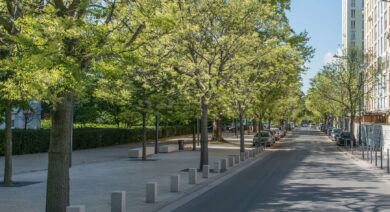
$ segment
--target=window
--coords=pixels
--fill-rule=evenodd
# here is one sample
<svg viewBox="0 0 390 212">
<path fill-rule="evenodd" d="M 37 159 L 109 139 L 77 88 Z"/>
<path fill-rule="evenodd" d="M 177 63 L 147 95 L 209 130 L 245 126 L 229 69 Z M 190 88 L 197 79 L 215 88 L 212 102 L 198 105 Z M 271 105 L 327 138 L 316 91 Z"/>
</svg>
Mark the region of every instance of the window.
<svg viewBox="0 0 390 212">
<path fill-rule="evenodd" d="M 352 0 L 351 3 L 351 7 L 356 7 L 356 0 Z"/>
<path fill-rule="evenodd" d="M 356 40 L 356 32 L 355 31 L 351 31 L 351 40 L 354 40 L 352 41 Z"/>
<path fill-rule="evenodd" d="M 356 16 L 356 14 L 355 9 L 352 9 L 351 12 L 351 18 L 355 18 Z"/>
<path fill-rule="evenodd" d="M 356 24 L 355 20 L 352 20 L 351 23 L 351 29 L 355 30 L 354 29 L 356 28 Z"/>
</svg>

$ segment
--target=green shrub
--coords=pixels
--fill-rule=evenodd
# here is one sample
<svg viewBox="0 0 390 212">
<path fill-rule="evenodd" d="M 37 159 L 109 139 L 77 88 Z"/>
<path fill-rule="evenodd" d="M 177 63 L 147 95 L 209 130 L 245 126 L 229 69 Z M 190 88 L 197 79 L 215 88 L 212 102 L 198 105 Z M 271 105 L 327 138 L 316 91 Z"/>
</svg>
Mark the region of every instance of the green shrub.
<svg viewBox="0 0 390 212">
<path fill-rule="evenodd" d="M 73 150 L 86 149 L 123 144 L 142 142 L 142 129 L 140 128 L 129 129 L 97 128 L 78 128 L 73 131 Z M 13 131 L 13 154 L 17 155 L 34 153 L 47 152 L 49 147 L 50 131 L 49 129 L 30 130 L 21 130 L 17 129 Z M 192 134 L 192 128 L 187 126 L 181 126 L 177 127 L 160 127 L 159 134 L 159 138 L 189 134 Z M 4 146 L 5 142 L 4 135 L 4 131 L 0 129 L 0 155 L 4 155 Z M 153 139 L 155 134 L 154 129 L 152 128 L 147 128 L 147 139 Z"/>
</svg>

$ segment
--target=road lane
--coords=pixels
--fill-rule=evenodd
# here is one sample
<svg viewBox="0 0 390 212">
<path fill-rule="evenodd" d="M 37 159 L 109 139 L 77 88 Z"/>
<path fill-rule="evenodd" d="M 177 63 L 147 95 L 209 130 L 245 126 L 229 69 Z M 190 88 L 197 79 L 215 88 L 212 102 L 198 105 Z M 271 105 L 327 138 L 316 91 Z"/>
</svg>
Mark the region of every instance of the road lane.
<svg viewBox="0 0 390 212">
<path fill-rule="evenodd" d="M 317 131 L 306 129 L 295 130 L 289 138 L 272 149 L 267 150 L 265 157 L 240 173 L 176 210 L 177 212 L 206 211 L 214 212 L 223 211 L 325 211 L 377 211 L 390 210 L 390 186 L 383 181 L 380 177 L 357 165 L 338 151 L 336 147 Z"/>
</svg>

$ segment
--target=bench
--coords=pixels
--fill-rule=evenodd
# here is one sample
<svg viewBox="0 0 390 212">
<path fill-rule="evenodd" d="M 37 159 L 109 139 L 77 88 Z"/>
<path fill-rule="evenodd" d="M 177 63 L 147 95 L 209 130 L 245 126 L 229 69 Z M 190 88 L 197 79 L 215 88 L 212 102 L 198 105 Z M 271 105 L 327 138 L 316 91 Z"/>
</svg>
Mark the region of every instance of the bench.
<svg viewBox="0 0 390 212">
<path fill-rule="evenodd" d="M 179 150 L 179 149 L 178 145 L 170 144 L 172 145 L 164 145 L 159 147 L 159 152 L 162 153 L 166 153 L 175 152 Z"/>
<path fill-rule="evenodd" d="M 133 149 L 129 149 L 128 152 L 128 157 L 133 158 L 141 158 L 142 156 L 142 148 L 135 148 Z M 154 148 L 155 147 L 146 147 L 146 156 L 147 156 L 151 155 L 155 153 Z"/>
</svg>

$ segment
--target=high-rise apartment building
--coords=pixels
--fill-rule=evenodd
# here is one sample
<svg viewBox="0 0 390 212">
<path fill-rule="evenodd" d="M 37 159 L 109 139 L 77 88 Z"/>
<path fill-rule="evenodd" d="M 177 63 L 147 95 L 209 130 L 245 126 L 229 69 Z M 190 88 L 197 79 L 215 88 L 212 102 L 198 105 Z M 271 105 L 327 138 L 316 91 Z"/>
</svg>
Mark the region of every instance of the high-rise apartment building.
<svg viewBox="0 0 390 212">
<path fill-rule="evenodd" d="M 363 10 L 364 0 L 342 0 L 342 41 L 343 49 L 354 48 L 358 48 L 362 49 L 364 47 L 363 40 L 364 35 L 363 30 L 364 30 L 363 19 L 364 21 L 363 14 Z"/>
<path fill-rule="evenodd" d="M 389 42 L 389 22 L 388 24 L 389 16 L 389 8 L 390 4 L 379 0 L 365 0 L 364 5 L 364 37 L 365 69 L 364 89 L 365 93 L 364 104 L 364 112 L 370 114 L 365 117 L 366 121 L 373 122 L 388 122 L 388 118 L 386 114 L 389 110 L 389 66 L 390 53 Z"/>
</svg>

